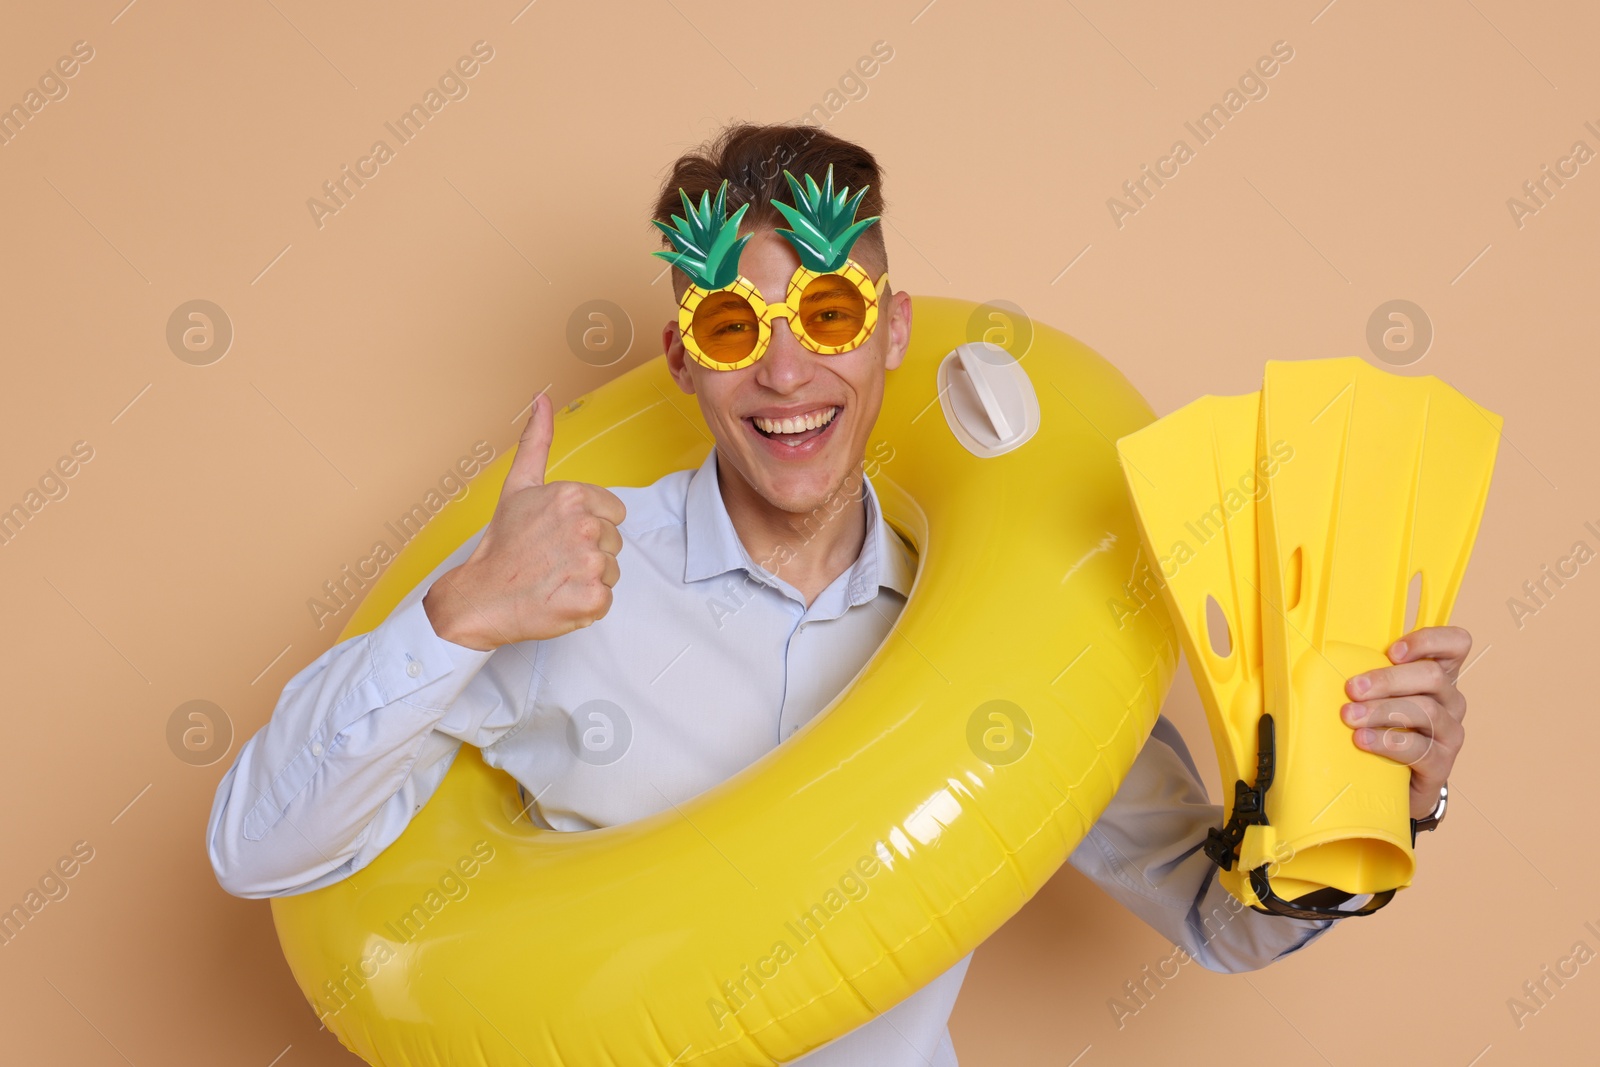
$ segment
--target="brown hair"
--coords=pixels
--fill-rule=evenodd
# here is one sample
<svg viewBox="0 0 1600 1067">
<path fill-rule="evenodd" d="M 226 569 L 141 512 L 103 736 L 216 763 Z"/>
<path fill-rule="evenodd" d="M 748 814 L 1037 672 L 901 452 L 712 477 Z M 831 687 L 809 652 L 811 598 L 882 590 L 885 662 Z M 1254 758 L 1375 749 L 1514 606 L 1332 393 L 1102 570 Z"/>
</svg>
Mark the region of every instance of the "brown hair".
<svg viewBox="0 0 1600 1067">
<path fill-rule="evenodd" d="M 803 183 L 808 174 L 821 184 L 832 163 L 835 189 L 868 187 L 857 208 L 857 220 L 884 214 L 881 169 L 869 150 L 810 124 L 733 124 L 700 147 L 685 153 L 675 161 L 653 208 L 653 218 L 670 225 L 672 216 L 683 212 L 680 187 L 697 205 L 703 190 L 714 196 L 724 179 L 728 180 L 727 210 L 730 215 L 744 204 L 751 205 L 740 223 L 741 232 L 788 226 L 771 204 L 774 197 L 793 205 L 793 196 L 782 171 L 787 170 Z M 857 246 L 886 270 L 887 258 L 881 222 L 863 231 Z M 681 292 L 689 279 L 673 267 L 674 287 Z M 673 247 L 665 235 L 661 235 L 663 248 Z"/>
</svg>

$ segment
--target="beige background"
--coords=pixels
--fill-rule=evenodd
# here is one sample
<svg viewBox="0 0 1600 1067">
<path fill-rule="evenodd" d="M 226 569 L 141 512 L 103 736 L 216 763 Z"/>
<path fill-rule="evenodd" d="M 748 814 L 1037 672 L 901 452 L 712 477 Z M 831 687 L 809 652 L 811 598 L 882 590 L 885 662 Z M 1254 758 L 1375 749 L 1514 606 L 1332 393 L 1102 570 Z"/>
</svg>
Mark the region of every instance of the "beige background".
<svg viewBox="0 0 1600 1067">
<path fill-rule="evenodd" d="M 1006 299 L 1096 347 L 1166 413 L 1199 395 L 1255 389 L 1265 359 L 1367 355 L 1366 320 L 1385 300 L 1414 300 L 1437 330 L 1430 351 L 1402 373 L 1435 373 L 1506 417 L 1489 509 L 1456 614 L 1481 653 L 1462 684 L 1473 706 L 1448 824 L 1420 843 L 1421 875 L 1394 906 L 1261 973 L 1226 977 L 1187 967 L 1119 1029 L 1107 1002 L 1171 947 L 1068 868 L 978 953 L 952 1024 L 963 1064 L 1236 1064 L 1245 1047 L 1280 1064 L 1574 1062 L 1592 1057 L 1600 964 L 1585 966 L 1519 1029 L 1506 1002 L 1600 927 L 1592 777 L 1597 739 L 1592 680 L 1600 564 L 1589 563 L 1519 626 L 1507 602 L 1581 541 L 1600 549 L 1595 437 L 1595 249 L 1600 163 L 1591 162 L 1519 227 L 1506 202 L 1581 141 L 1600 151 L 1599 15 L 1590 4 L 1480 0 L 1411 4 L 1164 5 L 911 2 L 741 6 L 695 1 L 323 5 L 297 0 L 217 4 L 108 1 L 12 7 L 0 38 L 0 103 L 18 101 L 83 40 L 94 55 L 0 152 L 5 387 L 0 429 L 0 506 L 20 501 L 81 440 L 94 455 L 1 551 L 7 773 L 0 777 L 0 903 L 9 908 L 78 840 L 94 850 L 67 886 L 0 954 L 4 1063 L 313 1065 L 354 1062 L 316 1023 L 280 960 L 266 904 L 230 899 L 212 881 L 201 838 L 216 781 L 289 678 L 330 644 L 346 614 L 319 630 L 305 604 L 481 438 L 504 452 L 530 394 L 547 384 L 560 404 L 652 356 L 670 303 L 646 209 L 669 160 L 728 120 L 818 117 L 882 158 L 895 283 L 915 293 Z M 468 88 L 319 229 L 305 204 L 479 39 L 495 50 Z M 640 336 L 614 367 L 592 367 L 567 347 L 568 317 L 593 298 L 626 308 Z M 215 301 L 236 331 L 227 355 L 205 367 L 179 361 L 165 339 L 168 316 L 191 299 Z M 221 706 L 238 731 L 221 763 L 192 767 L 168 748 L 168 717 L 195 698 Z M 1183 129 L 1280 40 L 1294 54 L 1209 145 Z M 1106 202 L 1182 137 L 1196 156 L 1119 229 Z M 1168 703 L 1217 793 L 1214 755 L 1186 672 Z M 877 40 L 894 53 L 851 97 L 835 90 Z"/>
</svg>

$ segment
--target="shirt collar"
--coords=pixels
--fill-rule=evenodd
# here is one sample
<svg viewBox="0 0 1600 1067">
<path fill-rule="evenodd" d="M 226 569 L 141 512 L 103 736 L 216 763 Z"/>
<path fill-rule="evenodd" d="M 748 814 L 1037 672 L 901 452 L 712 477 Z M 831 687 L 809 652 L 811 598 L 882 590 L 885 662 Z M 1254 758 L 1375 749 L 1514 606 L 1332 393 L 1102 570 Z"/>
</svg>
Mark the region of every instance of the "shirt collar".
<svg viewBox="0 0 1600 1067">
<path fill-rule="evenodd" d="M 714 446 L 689 480 L 685 502 L 686 552 L 684 582 L 693 582 L 742 568 L 757 580 L 772 586 L 775 576 L 753 560 L 739 539 L 720 492 Z M 874 598 L 880 586 L 886 586 L 907 597 L 915 576 L 915 563 L 907 547 L 881 517 L 876 491 L 863 471 L 867 512 L 866 533 L 861 553 L 851 567 L 846 592 L 852 607 Z"/>
</svg>

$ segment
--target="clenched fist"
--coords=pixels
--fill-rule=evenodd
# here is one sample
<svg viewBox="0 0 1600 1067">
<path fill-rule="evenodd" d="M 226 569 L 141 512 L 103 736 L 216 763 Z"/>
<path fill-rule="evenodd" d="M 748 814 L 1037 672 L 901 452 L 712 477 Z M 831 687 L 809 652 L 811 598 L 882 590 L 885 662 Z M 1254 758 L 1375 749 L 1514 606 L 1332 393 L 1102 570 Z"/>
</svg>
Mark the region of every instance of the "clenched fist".
<svg viewBox="0 0 1600 1067">
<path fill-rule="evenodd" d="M 424 608 L 437 634 L 454 643 L 484 651 L 520 641 L 552 638 L 592 624 L 608 612 L 620 573 L 616 557 L 623 543 L 617 526 L 625 520 L 625 507 L 619 498 L 605 488 L 581 482 L 544 480 L 554 428 L 551 400 L 540 393 L 519 442 L 495 512 L 481 540 L 467 561 L 438 578 L 424 598 Z"/>
</svg>

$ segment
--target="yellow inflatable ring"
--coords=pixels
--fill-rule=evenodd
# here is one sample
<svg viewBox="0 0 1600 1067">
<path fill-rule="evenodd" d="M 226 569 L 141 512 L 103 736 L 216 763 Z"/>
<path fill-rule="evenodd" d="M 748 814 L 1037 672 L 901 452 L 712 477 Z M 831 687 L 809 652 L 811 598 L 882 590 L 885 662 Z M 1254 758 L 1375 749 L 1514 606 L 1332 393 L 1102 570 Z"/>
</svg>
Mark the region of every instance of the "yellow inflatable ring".
<svg viewBox="0 0 1600 1067">
<path fill-rule="evenodd" d="M 1037 325 L 1020 363 L 1038 396 L 1038 431 L 1018 448 L 982 459 L 956 439 L 936 386 L 944 356 L 964 341 L 978 304 L 916 297 L 911 350 L 889 378 L 869 457 L 889 455 L 871 475 L 885 516 L 918 554 L 916 582 L 894 630 L 844 692 L 802 730 L 738 774 L 687 802 L 642 820 L 582 833 L 541 832 L 522 818 L 514 782 L 464 746 L 440 788 L 393 845 L 349 880 L 271 903 L 281 945 L 299 986 L 346 1048 L 384 1067 L 511 1065 L 745 1065 L 787 1062 L 870 1020 L 955 964 L 1019 910 L 1059 867 L 1104 810 L 1150 732 L 1176 667 L 1177 635 L 1166 613 L 1135 598 L 1147 567 L 1113 442 L 1151 422 L 1154 414 L 1116 368 L 1065 334 Z M 604 385 L 557 415 L 549 478 L 641 486 L 704 459 L 711 440 L 694 399 L 677 390 L 661 356 Z M 367 632 L 491 515 L 510 455 L 479 475 L 479 489 L 442 512 L 394 561 L 342 635 Z M 419 928 L 394 924 L 420 906 L 434 918 Z M 441 884 L 470 886 L 467 896 L 447 899 Z"/>
</svg>

